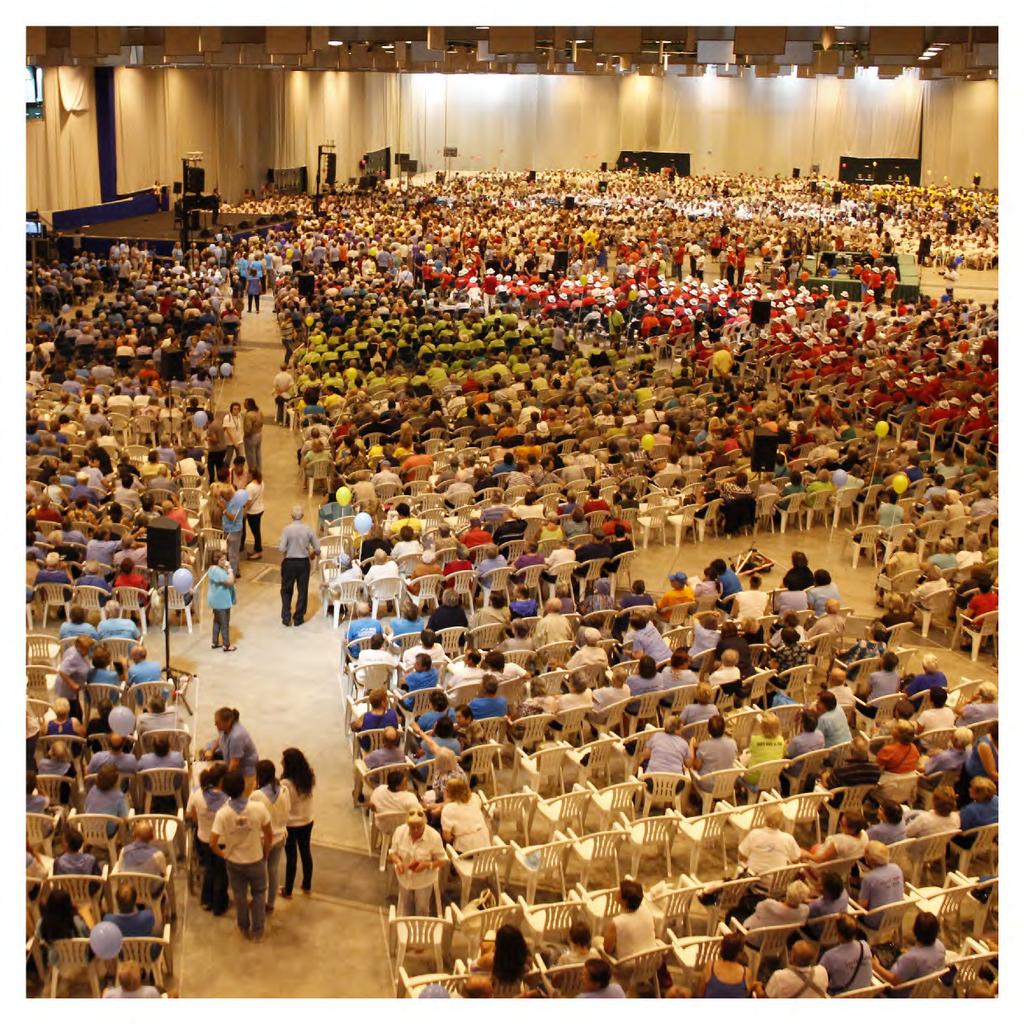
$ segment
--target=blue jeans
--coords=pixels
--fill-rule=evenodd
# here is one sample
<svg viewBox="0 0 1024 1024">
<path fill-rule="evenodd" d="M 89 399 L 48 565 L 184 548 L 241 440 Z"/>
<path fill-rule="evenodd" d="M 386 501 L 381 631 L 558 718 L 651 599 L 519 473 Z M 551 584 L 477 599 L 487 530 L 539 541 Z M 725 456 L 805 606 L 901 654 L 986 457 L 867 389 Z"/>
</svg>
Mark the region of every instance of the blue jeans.
<svg viewBox="0 0 1024 1024">
<path fill-rule="evenodd" d="M 226 648 L 230 646 L 230 608 L 226 609 L 212 609 L 213 616 L 212 637 L 212 644 L 216 645 L 221 644 Z"/>
<path fill-rule="evenodd" d="M 249 897 L 250 891 L 252 896 L 251 919 L 251 934 L 256 938 L 263 933 L 265 925 L 265 910 L 268 880 L 266 860 L 262 859 L 248 864 L 240 864 L 228 861 L 227 870 L 236 908 L 236 920 L 239 928 L 248 933 L 250 929 L 250 914 Z"/>
</svg>

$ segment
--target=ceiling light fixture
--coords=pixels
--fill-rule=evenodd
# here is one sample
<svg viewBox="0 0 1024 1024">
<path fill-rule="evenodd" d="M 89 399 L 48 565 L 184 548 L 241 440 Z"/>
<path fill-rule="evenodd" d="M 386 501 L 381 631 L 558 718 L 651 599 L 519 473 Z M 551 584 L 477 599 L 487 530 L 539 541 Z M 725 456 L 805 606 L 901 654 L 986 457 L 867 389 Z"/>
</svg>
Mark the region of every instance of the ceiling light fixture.
<svg viewBox="0 0 1024 1024">
<path fill-rule="evenodd" d="M 329 40 L 328 45 L 332 47 L 338 47 L 344 45 L 344 42 L 341 40 Z"/>
</svg>

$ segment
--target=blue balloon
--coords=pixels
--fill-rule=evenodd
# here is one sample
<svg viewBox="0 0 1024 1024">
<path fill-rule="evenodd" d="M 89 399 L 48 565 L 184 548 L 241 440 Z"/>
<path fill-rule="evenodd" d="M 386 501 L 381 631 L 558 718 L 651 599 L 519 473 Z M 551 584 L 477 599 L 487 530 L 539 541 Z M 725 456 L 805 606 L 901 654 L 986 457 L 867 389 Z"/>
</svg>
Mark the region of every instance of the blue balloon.
<svg viewBox="0 0 1024 1024">
<path fill-rule="evenodd" d="M 108 716 L 108 723 L 112 731 L 124 736 L 129 736 L 134 733 L 136 721 L 134 713 L 127 706 L 117 706 L 111 710 Z"/>
<path fill-rule="evenodd" d="M 101 959 L 109 960 L 117 957 L 122 947 L 123 938 L 121 930 L 114 923 L 101 921 L 92 928 L 89 938 L 90 947 L 95 955 Z"/>
<path fill-rule="evenodd" d="M 835 268 L 831 268 L 829 271 L 829 277 L 836 277 L 838 274 L 838 270 Z"/>
<path fill-rule="evenodd" d="M 204 429 L 207 425 L 209 421 L 208 414 L 202 410 L 198 410 L 193 417 L 193 424 L 198 429 Z"/>
<path fill-rule="evenodd" d="M 219 371 L 217 366 L 214 364 L 209 367 L 208 371 L 210 378 L 215 378 L 219 376 Z"/>
<path fill-rule="evenodd" d="M 845 486 L 849 478 L 848 473 L 842 469 L 837 469 L 832 476 L 832 481 L 835 487 L 838 488 Z"/>
<path fill-rule="evenodd" d="M 232 364 L 226 362 L 220 365 L 220 375 L 224 378 L 231 378 L 233 370 Z"/>
<path fill-rule="evenodd" d="M 361 512 L 354 518 L 354 529 L 361 535 L 366 535 L 372 528 L 373 524 L 373 520 L 371 515 L 365 512 Z"/>
<path fill-rule="evenodd" d="M 188 569 L 183 567 L 176 570 L 171 577 L 171 583 L 175 590 L 183 595 L 187 595 L 191 592 L 194 582 L 194 578 L 192 572 Z"/>
</svg>

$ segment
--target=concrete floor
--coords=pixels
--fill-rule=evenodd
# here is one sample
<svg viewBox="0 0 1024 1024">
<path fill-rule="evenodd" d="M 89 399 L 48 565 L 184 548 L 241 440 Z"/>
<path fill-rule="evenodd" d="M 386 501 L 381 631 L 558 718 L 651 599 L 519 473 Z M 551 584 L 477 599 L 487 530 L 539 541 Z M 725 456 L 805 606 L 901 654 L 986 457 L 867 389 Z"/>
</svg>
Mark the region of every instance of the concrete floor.
<svg viewBox="0 0 1024 1024">
<path fill-rule="evenodd" d="M 231 654 L 210 650 L 208 610 L 190 636 L 183 627 L 172 631 L 172 665 L 195 673 L 193 733 L 201 745 L 214 736 L 213 711 L 224 704 L 239 709 L 261 755 L 279 763 L 283 748 L 294 745 L 304 750 L 317 775 L 314 840 L 315 877 L 312 896 L 279 901 L 268 927 L 268 942 L 257 947 L 238 938 L 232 914 L 215 920 L 179 885 L 178 950 L 169 989 L 185 997 L 278 996 L 305 997 L 388 997 L 395 993 L 386 944 L 387 903 L 375 859 L 369 857 L 366 825 L 351 801 L 351 754 L 342 730 L 343 705 L 338 674 L 340 642 L 319 604 L 315 582 L 310 587 L 308 621 L 299 631 L 281 626 L 277 541 L 296 501 L 307 507 L 307 521 L 314 525 L 319 497 L 308 498 L 298 476 L 295 457 L 297 435 L 273 424 L 271 381 L 283 353 L 273 312 L 266 301 L 262 313 L 245 316 L 235 376 L 218 386 L 217 409 L 225 412 L 230 401 L 256 397 L 266 417 L 263 445 L 266 509 L 263 524 L 265 559 L 243 563 L 238 603 L 232 613 L 232 631 L 239 650 Z M 820 526 L 807 533 L 761 534 L 752 541 L 762 552 L 786 565 L 795 546 L 806 552 L 812 567 L 828 566 L 842 592 L 844 604 L 853 605 L 866 623 L 873 614 L 873 572 L 869 565 L 852 571 L 841 531 L 833 538 Z M 679 569 L 698 574 L 713 557 L 735 557 L 751 544 L 750 539 L 709 539 L 699 547 L 654 545 L 638 554 L 632 573 L 657 594 L 665 588 L 667 573 Z M 965 657 L 929 642 L 950 678 L 995 678 L 991 657 L 984 655 L 975 666 Z M 996 297 L 996 274 L 969 271 L 962 275 L 963 291 L 985 301 Z M 646 857 L 639 874 L 646 883 L 664 875 L 663 861 Z M 411 974 L 433 968 L 415 960 L 406 965 Z M 150 632 L 151 648 L 162 646 L 162 635 Z M 612 882 L 595 873 L 590 887 Z M 775 571 L 765 581 L 772 586 L 782 575 Z M 926 285 L 938 274 L 925 270 Z"/>
</svg>

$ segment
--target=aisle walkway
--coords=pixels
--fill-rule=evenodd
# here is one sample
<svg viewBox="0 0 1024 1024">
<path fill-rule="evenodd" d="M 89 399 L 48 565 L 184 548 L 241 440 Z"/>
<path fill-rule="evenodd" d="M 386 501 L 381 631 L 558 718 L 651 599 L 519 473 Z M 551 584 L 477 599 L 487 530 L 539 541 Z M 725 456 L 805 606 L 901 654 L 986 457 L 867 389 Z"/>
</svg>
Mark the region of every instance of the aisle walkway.
<svg viewBox="0 0 1024 1024">
<path fill-rule="evenodd" d="M 299 482 L 295 458 L 296 435 L 273 424 L 272 380 L 283 354 L 274 314 L 265 300 L 261 314 L 245 316 L 235 375 L 218 390 L 218 413 L 225 413 L 231 401 L 255 397 L 266 419 L 262 452 L 266 495 L 263 561 L 242 561 L 238 604 L 231 615 L 235 653 L 210 650 L 209 610 L 190 638 L 183 628 L 172 633 L 172 664 L 199 672 L 194 733 L 201 744 L 214 737 L 213 712 L 222 705 L 238 708 L 260 754 L 279 765 L 283 748 L 296 745 L 305 752 L 317 776 L 314 833 L 314 895 L 278 901 L 265 944 L 258 947 L 239 938 L 232 913 L 217 920 L 201 910 L 196 899 L 189 899 L 185 910 L 183 943 L 175 971 L 182 996 L 382 996 L 393 992 L 384 942 L 382 880 L 368 857 L 361 816 L 352 809 L 350 756 L 340 729 L 343 712 L 337 669 L 339 646 L 330 621 L 322 617 L 315 584 L 311 582 L 308 621 L 299 631 L 281 626 L 278 539 L 296 501 L 307 506 L 307 520 L 314 528 L 318 498 L 308 500 Z M 358 966 L 354 971 L 338 969 L 351 963 Z"/>
</svg>

